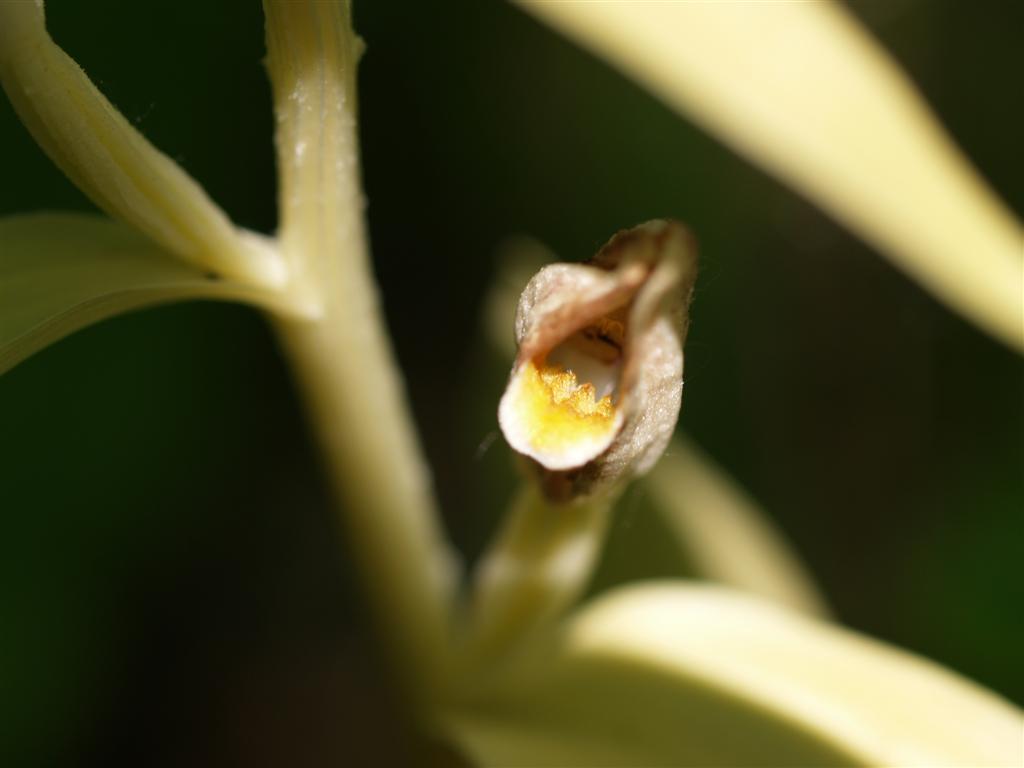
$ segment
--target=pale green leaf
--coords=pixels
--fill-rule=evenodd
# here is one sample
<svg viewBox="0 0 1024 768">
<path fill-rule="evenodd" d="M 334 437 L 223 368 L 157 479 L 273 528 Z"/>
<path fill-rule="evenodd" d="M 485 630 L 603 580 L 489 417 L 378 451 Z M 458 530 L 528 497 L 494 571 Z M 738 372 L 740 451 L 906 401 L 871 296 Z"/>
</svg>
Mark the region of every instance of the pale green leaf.
<svg viewBox="0 0 1024 768">
<path fill-rule="evenodd" d="M 877 765 L 927 768 L 1019 766 L 1024 758 L 1024 717 L 1014 706 L 938 665 L 881 643 L 788 611 L 776 604 L 722 588 L 686 586 L 684 582 L 665 582 L 617 590 L 575 614 L 550 641 L 524 650 L 520 659 L 482 681 L 442 718 L 442 724 L 465 752 L 482 766 L 644 768 Z"/>
<path fill-rule="evenodd" d="M 177 164 L 149 143 L 95 87 L 81 68 L 49 37 L 44 25 L 43 2 L 0 2 L 0 83 L 25 126 L 58 167 L 105 212 L 140 229 L 170 253 L 206 268 L 259 285 L 282 285 L 287 277 L 278 251 L 267 247 L 262 240 L 234 227 L 223 212 Z"/>
<path fill-rule="evenodd" d="M 683 552 L 693 575 L 755 593 L 809 614 L 822 616 L 827 614 L 825 603 L 809 572 L 767 514 L 689 439 L 676 436 L 658 465 L 642 481 L 651 495 L 654 507 L 662 516 Z"/>
<path fill-rule="evenodd" d="M 1024 350 L 1024 236 L 1020 225 L 966 161 L 897 64 L 838 4 L 831 2 L 542 2 L 519 0 L 524 8 L 600 55 L 726 143 L 794 187 L 883 252 L 941 300 L 1008 344 Z"/>
<path fill-rule="evenodd" d="M 287 311 L 277 293 L 206 275 L 202 270 L 167 254 L 128 226 L 97 216 L 74 214 L 31 214 L 0 219 L 0 373 L 40 349 L 81 328 L 111 316 L 142 307 L 197 298 L 238 300 Z"/>
</svg>

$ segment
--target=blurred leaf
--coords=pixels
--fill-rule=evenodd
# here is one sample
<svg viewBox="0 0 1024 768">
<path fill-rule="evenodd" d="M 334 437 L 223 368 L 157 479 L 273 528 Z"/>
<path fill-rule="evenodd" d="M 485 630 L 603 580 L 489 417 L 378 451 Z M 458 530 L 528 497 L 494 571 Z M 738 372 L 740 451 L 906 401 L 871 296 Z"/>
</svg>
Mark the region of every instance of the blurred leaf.
<svg viewBox="0 0 1024 768">
<path fill-rule="evenodd" d="M 824 600 L 808 571 L 768 516 L 718 467 L 690 440 L 678 437 L 673 440 L 662 459 L 642 482 L 651 492 L 656 510 L 661 513 L 677 544 L 687 554 L 687 562 L 694 575 L 763 596 L 810 615 L 823 616 L 828 613 Z"/>
<path fill-rule="evenodd" d="M 78 214 L 31 214 L 0 219 L 0 372 L 5 371 L 33 353 L 79 329 L 103 319 L 141 307 L 198 298 L 237 300 L 272 306 L 280 302 L 276 294 L 230 281 L 207 277 L 202 270 L 167 254 L 131 228 L 101 217 Z"/>
<path fill-rule="evenodd" d="M 787 612 L 773 604 L 719 588 L 693 587 L 681 582 L 665 582 L 618 590 L 579 611 L 550 642 L 538 645 L 480 689 L 444 720 L 459 744 L 482 765 L 577 766 L 767 766 L 814 765 L 987 766 L 1020 765 L 1024 719 L 1015 708 L 986 691 L 932 663 L 852 633 Z"/>
<path fill-rule="evenodd" d="M 495 259 L 496 265 L 491 283 L 483 300 L 481 323 L 485 331 L 487 340 L 501 359 L 503 365 L 509 364 L 516 352 L 514 325 L 516 310 L 520 295 L 536 272 L 548 264 L 558 260 L 555 254 L 538 240 L 524 236 L 516 236 L 505 239 L 498 247 Z"/>
<path fill-rule="evenodd" d="M 521 0 L 521 6 L 608 60 L 736 150 L 795 187 L 880 250 L 942 300 L 992 334 L 1016 348 L 1024 350 L 1022 228 L 962 156 L 901 70 L 841 7 L 833 3 L 534 2 Z"/>
</svg>

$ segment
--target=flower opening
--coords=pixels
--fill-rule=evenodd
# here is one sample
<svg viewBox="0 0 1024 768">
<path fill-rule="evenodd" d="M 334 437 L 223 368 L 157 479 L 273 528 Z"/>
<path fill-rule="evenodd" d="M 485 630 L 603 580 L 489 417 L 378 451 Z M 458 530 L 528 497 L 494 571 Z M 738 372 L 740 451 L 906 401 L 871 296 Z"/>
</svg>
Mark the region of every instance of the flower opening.
<svg viewBox="0 0 1024 768">
<path fill-rule="evenodd" d="M 537 272 L 521 295 L 516 317 L 516 335 L 520 350 L 498 412 L 501 427 L 511 446 L 538 469 L 546 493 L 555 500 L 572 500 L 612 486 L 614 481 L 646 470 L 662 451 L 678 416 L 682 385 L 682 342 L 686 326 L 686 310 L 696 270 L 689 233 L 677 222 L 654 221 L 617 234 L 590 262 L 583 264 L 553 264 Z"/>
</svg>

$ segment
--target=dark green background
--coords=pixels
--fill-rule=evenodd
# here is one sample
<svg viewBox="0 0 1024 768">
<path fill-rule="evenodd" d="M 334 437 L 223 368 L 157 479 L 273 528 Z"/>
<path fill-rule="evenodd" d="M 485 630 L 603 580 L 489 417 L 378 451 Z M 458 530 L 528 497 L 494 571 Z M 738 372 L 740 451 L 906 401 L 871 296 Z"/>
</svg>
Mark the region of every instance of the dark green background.
<svg viewBox="0 0 1024 768">
<path fill-rule="evenodd" d="M 511 461 L 500 440 L 478 453 L 496 429 L 494 414 L 507 364 L 488 353 L 479 319 L 498 244 L 511 233 L 534 234 L 568 260 L 588 257 L 614 230 L 659 216 L 680 217 L 697 233 L 703 259 L 689 344 L 683 424 L 771 512 L 812 567 L 842 622 L 939 660 L 1023 703 L 1024 381 L 1020 359 L 964 322 L 807 203 L 746 164 L 619 76 L 509 7 L 493 3 L 366 2 L 355 13 L 368 47 L 360 76 L 364 169 L 374 254 L 386 311 L 453 539 L 470 558 L 478 552 L 512 485 Z M 360 765 L 396 762 L 388 695 L 377 683 L 345 552 L 291 384 L 264 323 L 253 310 L 230 306 L 192 304 L 143 312 L 89 329 L 21 365 L 0 381 L 0 758 L 3 765 Z M 121 110 L 200 181 L 237 222 L 269 233 L 275 227 L 272 121 L 263 56 L 262 19 L 256 4 L 54 2 L 48 8 L 51 32 Z M 917 81 L 960 144 L 1011 207 L 1024 212 L 1018 4 L 903 1 L 853 6 Z M 37 150 L 6 103 L 0 105 L 0 213 L 92 207 Z M 643 525 L 642 501 L 627 501 L 616 544 L 620 552 Z"/>
</svg>

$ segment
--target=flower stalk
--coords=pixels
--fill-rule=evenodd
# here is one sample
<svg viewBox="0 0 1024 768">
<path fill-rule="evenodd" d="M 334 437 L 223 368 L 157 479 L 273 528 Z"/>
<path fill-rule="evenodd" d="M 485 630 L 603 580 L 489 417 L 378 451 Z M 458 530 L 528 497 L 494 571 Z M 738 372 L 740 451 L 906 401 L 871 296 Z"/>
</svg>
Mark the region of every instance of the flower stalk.
<svg viewBox="0 0 1024 768">
<path fill-rule="evenodd" d="M 467 640 L 467 673 L 472 674 L 559 617 L 583 593 L 603 548 L 615 497 L 606 495 L 570 504 L 554 503 L 533 483 L 525 483 L 514 501 L 494 542 L 478 566 L 474 580 Z"/>
</svg>

